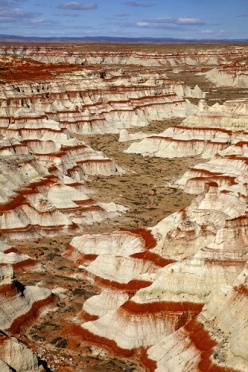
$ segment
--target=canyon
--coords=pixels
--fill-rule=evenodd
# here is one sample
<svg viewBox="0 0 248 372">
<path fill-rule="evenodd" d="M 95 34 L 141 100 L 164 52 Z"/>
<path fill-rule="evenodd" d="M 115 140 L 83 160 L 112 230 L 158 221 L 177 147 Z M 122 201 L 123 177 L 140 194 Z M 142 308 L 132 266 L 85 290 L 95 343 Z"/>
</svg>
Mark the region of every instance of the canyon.
<svg viewBox="0 0 248 372">
<path fill-rule="evenodd" d="M 248 226 L 248 48 L 246 44 L 211 45 L 91 44 L 44 44 L 0 43 L 0 266 L 0 340 L 1 344 L 0 359 L 1 371 L 35 372 L 54 371 L 68 372 L 93 371 L 244 372 L 248 370 Z"/>
</svg>

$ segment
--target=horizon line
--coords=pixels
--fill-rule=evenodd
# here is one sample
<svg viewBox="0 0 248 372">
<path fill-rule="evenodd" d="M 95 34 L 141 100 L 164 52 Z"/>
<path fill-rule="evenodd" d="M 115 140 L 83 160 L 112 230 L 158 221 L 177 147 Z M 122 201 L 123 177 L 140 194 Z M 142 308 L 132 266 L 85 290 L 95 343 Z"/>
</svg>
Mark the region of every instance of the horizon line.
<svg viewBox="0 0 248 372">
<path fill-rule="evenodd" d="M 218 43 L 222 42 L 229 43 L 236 42 L 247 43 L 248 39 L 210 39 L 212 38 L 206 39 L 189 39 L 166 37 L 152 37 L 146 36 L 142 37 L 108 36 L 101 36 L 103 35 L 95 36 L 29 36 L 4 34 L 0 34 L 0 42 L 7 41 L 6 39 L 16 39 L 16 41 L 20 41 L 31 42 L 37 40 L 42 40 L 49 41 L 53 40 L 58 42 L 69 41 L 69 40 L 74 41 L 110 41 L 121 42 L 125 41 L 130 42 L 134 41 L 145 42 L 184 42 L 188 43 L 193 42 L 193 43 L 198 42 L 206 43 L 209 42 L 214 43 L 214 42 Z M 9 40 L 9 42 L 14 42 L 14 40 Z"/>
</svg>

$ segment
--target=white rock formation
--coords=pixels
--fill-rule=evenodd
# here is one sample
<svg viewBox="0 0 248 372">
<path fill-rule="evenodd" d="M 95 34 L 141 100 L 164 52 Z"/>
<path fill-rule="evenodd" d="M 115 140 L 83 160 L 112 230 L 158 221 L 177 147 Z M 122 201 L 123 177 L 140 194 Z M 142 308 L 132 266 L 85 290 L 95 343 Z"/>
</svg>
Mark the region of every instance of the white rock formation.
<svg viewBox="0 0 248 372">
<path fill-rule="evenodd" d="M 0 332 L 0 341 L 1 345 L 0 354 L 0 364 L 1 372 L 9 372 L 13 371 L 20 372 L 38 372 L 44 370 L 40 364 L 37 356 L 22 343 L 15 338 L 3 332 Z"/>
<path fill-rule="evenodd" d="M 248 100 L 244 98 L 210 106 L 202 99 L 197 107 L 185 98 L 203 99 L 206 95 L 198 86 L 190 87 L 182 82 L 174 82 L 166 76 L 165 71 L 203 73 L 218 85 L 233 85 L 241 88 L 247 86 L 247 47 L 241 46 L 200 51 L 192 45 L 187 51 L 175 53 L 111 52 L 88 52 L 75 48 L 72 52 L 58 46 L 7 46 L 0 47 L 1 72 L 0 97 L 0 228 L 4 238 L 0 245 L 0 298 L 0 327 L 16 335 L 26 321 L 37 316 L 40 308 L 52 302 L 52 293 L 65 294 L 61 288 L 54 288 L 52 292 L 40 287 L 23 286 L 14 279 L 12 267 L 8 264 L 18 265 L 29 260 L 28 256 L 18 252 L 4 242 L 9 238 L 27 238 L 35 234 L 48 235 L 67 232 L 82 232 L 85 225 L 115 217 L 124 212 L 125 208 L 114 203 L 101 203 L 92 199 L 84 183 L 92 175 L 117 176 L 124 171 L 115 162 L 89 147 L 81 135 L 115 133 L 120 135 L 120 141 L 136 141 L 129 146 L 126 152 L 165 158 L 199 156 L 209 160 L 190 169 L 173 184 L 196 197 L 189 206 L 172 214 L 151 228 L 74 237 L 64 254 L 78 265 L 78 275 L 98 286 L 101 292 L 85 301 L 80 314 L 73 314 L 71 321 L 84 341 L 97 343 L 118 354 L 138 358 L 149 370 L 185 372 L 231 369 L 243 372 L 247 370 L 247 259 L 248 255 L 247 212 L 247 148 Z M 1 351 L 2 369 L 38 370 L 37 358 L 17 340 L 7 338 Z M 182 117 L 183 123 L 158 134 L 127 133 L 128 128 L 139 128 L 155 120 Z"/>
<path fill-rule="evenodd" d="M 230 100 L 224 101 L 223 105 L 216 103 L 212 106 L 207 106 L 204 100 L 199 102 L 197 114 L 190 116 L 182 122 L 188 126 L 206 127 L 229 128 L 233 130 L 231 131 L 243 130 L 247 127 L 248 117 L 248 101 L 245 97 L 244 99 Z"/>
<path fill-rule="evenodd" d="M 12 266 L 8 265 L 9 266 L 0 266 L 0 276 L 1 280 L 0 285 L 0 295 L 1 299 L 0 310 L 0 328 L 3 330 L 9 330 L 13 329 L 14 333 L 20 327 L 25 320 L 22 319 L 26 314 L 27 320 L 33 316 L 35 312 L 37 317 L 37 310 L 33 310 L 33 305 L 40 303 L 38 307 L 42 308 L 42 306 L 46 305 L 52 302 L 52 298 L 51 293 L 48 289 L 42 288 L 35 286 L 26 286 L 28 287 L 21 286 L 15 281 Z M 8 290 L 10 294 L 8 297 Z M 19 323 L 21 318 L 21 324 Z"/>
<path fill-rule="evenodd" d="M 236 66 L 226 66 L 222 68 L 215 68 L 205 73 L 205 75 L 208 79 L 216 84 L 216 86 L 227 86 L 232 87 L 247 88 L 248 86 L 248 75 L 247 66 L 245 63 L 244 65 Z"/>
<path fill-rule="evenodd" d="M 177 143 L 174 152 L 165 146 L 161 157 L 168 157 L 192 155 L 184 144 L 187 140 L 196 148 L 198 142 L 204 143 L 205 149 L 213 142 L 224 146 L 215 153 L 208 151 L 211 158 L 208 162 L 197 165 L 185 173 L 175 184 L 196 196 L 190 206 L 169 216 L 149 230 L 157 241 L 147 250 L 145 243 L 142 250 L 134 254 L 130 251 L 131 241 L 124 257 L 118 250 L 109 249 L 103 241 L 102 250 L 99 236 L 78 237 L 71 246 L 71 258 L 76 259 L 87 274 L 103 287 L 102 293 L 86 301 L 83 307 L 84 311 L 95 318 L 81 325 L 87 336 L 98 337 L 124 354 L 140 347 L 149 347 L 147 353 L 148 361 L 156 363 L 155 371 L 169 371 L 173 368 L 179 372 L 207 370 L 212 362 L 217 369 L 223 367 L 244 372 L 247 368 L 246 342 L 247 317 L 243 316 L 247 297 L 245 266 L 248 258 L 247 223 L 247 191 L 246 132 L 232 130 L 231 124 L 229 129 L 218 128 L 178 126 L 174 128 L 168 128 L 163 136 L 168 143 Z M 159 150 L 149 150 L 148 143 L 149 137 L 140 142 L 140 153 L 157 156 Z M 239 314 L 232 327 L 228 326 L 235 314 Z M 239 111 L 235 102 L 232 117 Z M 160 267 L 156 262 L 158 257 L 164 260 Z M 109 235 L 107 241 L 112 242 L 116 235 Z M 129 287 L 130 283 L 137 283 L 141 286 Z M 186 149 L 183 155 L 183 144 Z"/>
</svg>

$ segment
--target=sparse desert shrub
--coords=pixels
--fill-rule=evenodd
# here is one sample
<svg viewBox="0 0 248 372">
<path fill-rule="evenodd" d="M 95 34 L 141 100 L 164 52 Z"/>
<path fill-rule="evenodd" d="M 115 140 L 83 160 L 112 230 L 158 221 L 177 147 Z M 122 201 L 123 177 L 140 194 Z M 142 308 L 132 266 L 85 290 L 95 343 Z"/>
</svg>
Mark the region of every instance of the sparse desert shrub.
<svg viewBox="0 0 248 372">
<path fill-rule="evenodd" d="M 68 343 L 68 339 L 66 338 L 58 337 L 56 338 L 49 343 L 53 345 L 54 345 L 58 348 L 64 348 L 66 347 Z"/>
</svg>

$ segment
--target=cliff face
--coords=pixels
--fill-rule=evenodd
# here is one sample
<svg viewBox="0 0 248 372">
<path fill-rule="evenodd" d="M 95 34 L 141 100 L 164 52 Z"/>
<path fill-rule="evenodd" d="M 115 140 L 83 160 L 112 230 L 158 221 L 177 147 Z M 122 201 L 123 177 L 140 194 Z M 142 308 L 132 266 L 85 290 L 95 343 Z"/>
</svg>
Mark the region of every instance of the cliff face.
<svg viewBox="0 0 248 372">
<path fill-rule="evenodd" d="M 193 47 L 189 50 L 150 52 L 131 50 L 117 51 L 89 51 L 86 46 L 76 47 L 6 45 L 0 47 L 0 232 L 0 292 L 2 299 L 0 307 L 1 339 L 0 363 L 3 370 L 34 371 L 49 370 L 70 372 L 108 366 L 111 370 L 164 371 L 246 371 L 248 367 L 247 342 L 247 261 L 248 257 L 247 216 L 248 181 L 247 150 L 248 101 L 245 95 L 245 61 L 248 51 L 245 46 L 226 48 Z M 137 184 L 138 171 L 145 177 L 152 178 L 150 164 L 159 158 L 162 186 L 173 195 L 179 189 L 190 195 L 191 202 L 166 213 L 158 204 L 163 202 L 156 194 L 157 185 L 145 192 L 146 184 Z M 152 226 L 143 223 L 138 206 L 132 211 L 129 202 L 119 203 L 118 185 L 125 181 L 124 175 L 132 179 L 134 196 L 143 196 L 147 214 L 153 213 L 156 199 L 161 220 Z M 224 84 L 227 92 L 232 78 L 232 99 L 214 103 L 219 86 Z M 196 162 L 175 178 L 173 164 L 185 161 L 192 164 Z M 124 221 L 133 213 L 137 228 L 126 228 Z M 100 179 L 102 190 L 99 195 L 93 187 Z M 138 169 L 141 159 L 147 160 L 146 168 Z M 137 164 L 137 171 L 130 172 L 130 162 Z M 114 224 L 124 222 L 121 230 Z M 165 172 L 163 164 L 169 164 Z M 65 351 L 70 358 L 64 359 Z"/>
</svg>

